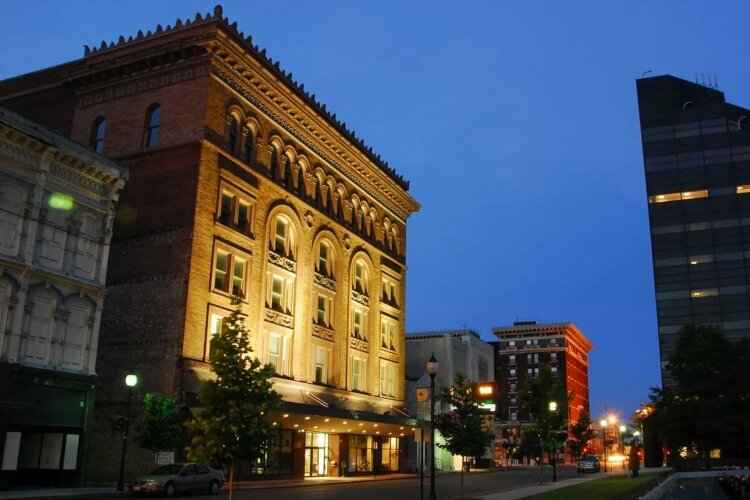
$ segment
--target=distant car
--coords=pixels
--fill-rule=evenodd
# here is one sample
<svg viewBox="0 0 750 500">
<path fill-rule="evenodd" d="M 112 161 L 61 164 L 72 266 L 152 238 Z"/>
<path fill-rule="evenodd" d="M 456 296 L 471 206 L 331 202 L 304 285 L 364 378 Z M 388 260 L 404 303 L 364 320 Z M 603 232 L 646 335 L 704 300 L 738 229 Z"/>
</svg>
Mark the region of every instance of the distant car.
<svg viewBox="0 0 750 500">
<path fill-rule="evenodd" d="M 594 455 L 585 455 L 580 458 L 578 466 L 578 472 L 585 472 L 589 471 L 593 473 L 599 472 L 601 468 L 600 461 L 598 457 Z"/>
<path fill-rule="evenodd" d="M 134 496 L 141 494 L 154 494 L 159 493 L 171 497 L 181 493 L 194 492 L 208 492 L 216 495 L 225 482 L 224 472 L 203 465 L 192 463 L 175 463 L 158 467 L 149 474 L 135 479 L 129 486 L 130 493 Z"/>
</svg>

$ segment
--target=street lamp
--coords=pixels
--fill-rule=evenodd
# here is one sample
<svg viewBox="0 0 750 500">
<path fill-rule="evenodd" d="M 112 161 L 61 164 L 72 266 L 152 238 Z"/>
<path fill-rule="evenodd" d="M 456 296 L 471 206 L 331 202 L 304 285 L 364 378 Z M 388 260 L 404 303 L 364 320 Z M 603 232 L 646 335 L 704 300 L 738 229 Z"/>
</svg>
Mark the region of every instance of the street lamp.
<svg viewBox="0 0 750 500">
<path fill-rule="evenodd" d="M 133 388 L 138 384 L 138 377 L 134 374 L 128 374 L 125 378 L 125 383 L 128 390 L 128 399 L 123 438 L 121 460 L 118 481 L 116 491 L 123 491 L 123 482 L 125 462 L 127 443 L 129 435 L 129 426 Z"/>
<path fill-rule="evenodd" d="M 552 455 L 550 458 L 553 468 L 553 482 L 557 482 L 556 467 L 556 448 L 557 442 L 555 437 L 553 446 L 553 450 Z M 557 401 L 550 401 L 548 405 L 548 410 L 549 408 L 550 413 L 556 413 L 557 409 Z"/>
<path fill-rule="evenodd" d="M 431 440 L 430 444 L 431 448 L 431 461 L 430 484 L 430 489 L 429 500 L 436 500 L 435 487 L 435 379 L 438 369 L 438 363 L 433 353 L 427 363 L 426 368 L 431 380 L 430 388 L 431 388 L 430 420 L 431 424 Z"/>
<path fill-rule="evenodd" d="M 600 424 L 602 432 L 602 440 L 604 455 L 604 472 L 606 473 L 608 472 L 607 467 L 608 467 L 607 456 L 606 432 L 607 419 L 605 419 L 600 420 Z"/>
</svg>

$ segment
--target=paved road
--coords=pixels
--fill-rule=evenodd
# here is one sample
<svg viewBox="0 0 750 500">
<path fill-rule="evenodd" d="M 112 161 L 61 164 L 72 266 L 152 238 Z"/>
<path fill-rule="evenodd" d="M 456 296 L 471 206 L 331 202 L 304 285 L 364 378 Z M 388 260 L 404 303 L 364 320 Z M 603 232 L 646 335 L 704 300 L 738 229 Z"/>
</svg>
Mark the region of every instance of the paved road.
<svg viewBox="0 0 750 500">
<path fill-rule="evenodd" d="M 420 500 L 420 481 L 417 477 L 406 479 L 369 481 L 365 482 L 347 482 L 331 484 L 307 484 L 300 486 L 246 489 L 236 490 L 234 494 L 236 500 L 264 499 L 283 500 L 292 498 L 298 500 Z M 516 489 L 523 486 L 540 484 L 540 469 L 533 469 L 505 469 L 482 472 L 474 472 L 464 475 L 464 499 L 479 499 L 489 494 Z M 450 500 L 460 498 L 460 473 L 441 473 L 436 476 L 436 495 L 438 500 Z M 560 479 L 575 477 L 576 473 L 574 467 L 560 467 L 557 474 Z M 218 496 L 209 496 L 191 495 L 189 499 L 220 499 L 228 497 L 224 489 Z M 542 478 L 546 484 L 552 480 L 551 468 L 545 467 Z M 429 475 L 424 480 L 424 499 L 428 499 L 429 489 Z M 97 496 L 122 500 L 123 496 Z"/>
</svg>

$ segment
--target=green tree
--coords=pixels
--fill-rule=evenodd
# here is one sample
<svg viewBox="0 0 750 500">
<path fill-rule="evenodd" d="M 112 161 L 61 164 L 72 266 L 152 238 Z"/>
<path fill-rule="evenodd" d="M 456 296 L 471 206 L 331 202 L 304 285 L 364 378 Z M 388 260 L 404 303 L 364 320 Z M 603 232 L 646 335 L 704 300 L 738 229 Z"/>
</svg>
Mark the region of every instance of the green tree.
<svg viewBox="0 0 750 500">
<path fill-rule="evenodd" d="M 661 437 L 675 456 L 679 448 L 697 451 L 703 459 L 706 468 L 710 468 L 710 451 L 716 448 L 746 452 L 748 444 L 746 415 L 750 409 L 750 343 L 747 339 L 734 343 L 727 339 L 721 329 L 715 326 L 688 324 L 680 330 L 674 352 L 669 356 L 667 367 L 675 382 L 670 386 L 663 389 L 652 388 L 650 398 L 656 410 L 647 419 L 655 421 Z"/>
<path fill-rule="evenodd" d="M 142 411 L 135 435 L 135 441 L 138 446 L 153 452 L 173 450 L 181 444 L 183 432 L 183 424 L 185 420 L 185 413 L 172 396 L 147 393 L 144 398 Z"/>
<path fill-rule="evenodd" d="M 536 434 L 542 444 L 543 450 L 548 452 L 553 469 L 553 480 L 556 480 L 556 466 L 555 455 L 560 446 L 567 438 L 567 429 L 566 408 L 573 395 L 567 393 L 564 383 L 553 373 L 548 365 L 541 365 L 538 377 L 530 377 L 526 379 L 519 393 L 519 406 L 531 415 L 534 423 L 529 428 L 529 434 Z"/>
<path fill-rule="evenodd" d="M 595 436 L 595 432 L 592 428 L 592 424 L 589 413 L 585 411 L 582 411 L 577 422 L 570 427 L 571 439 L 568 440 L 568 446 L 577 463 L 583 454 L 589 443 Z"/>
<path fill-rule="evenodd" d="M 281 397 L 272 389 L 273 365 L 264 365 L 252 355 L 249 334 L 240 311 L 240 301 L 236 296 L 233 300 L 235 308 L 225 321 L 221 332 L 214 337 L 211 346 L 211 369 L 217 377 L 202 384 L 198 397 L 201 406 L 187 426 L 192 435 L 192 440 L 188 450 L 188 456 L 191 460 L 205 462 L 217 467 L 230 466 L 230 498 L 235 463 L 240 460 L 256 461 L 264 456 L 272 428 L 265 415 L 280 405 Z"/>
<path fill-rule="evenodd" d="M 486 414 L 481 411 L 475 396 L 476 384 L 461 373 L 456 373 L 453 386 L 442 389 L 439 396 L 440 401 L 449 405 L 454 409 L 450 411 L 436 416 L 436 425 L 444 439 L 444 443 L 438 445 L 452 454 L 462 456 L 461 487 L 461 496 L 463 496 L 463 476 L 467 457 L 481 457 L 494 438 L 494 433 L 486 428 L 485 421 Z"/>
</svg>

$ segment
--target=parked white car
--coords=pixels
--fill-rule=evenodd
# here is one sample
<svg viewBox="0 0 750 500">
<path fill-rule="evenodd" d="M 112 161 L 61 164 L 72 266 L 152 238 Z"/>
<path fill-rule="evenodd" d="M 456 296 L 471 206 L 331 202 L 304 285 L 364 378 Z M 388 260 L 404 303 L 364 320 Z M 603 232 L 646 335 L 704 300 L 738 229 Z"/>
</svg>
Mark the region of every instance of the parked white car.
<svg viewBox="0 0 750 500">
<path fill-rule="evenodd" d="M 154 494 L 159 493 L 171 497 L 180 493 L 193 492 L 197 491 L 217 494 L 225 481 L 224 472 L 203 465 L 192 463 L 175 463 L 158 467 L 148 475 L 137 477 L 129 486 L 130 493 L 134 496 L 141 494 Z"/>
</svg>

